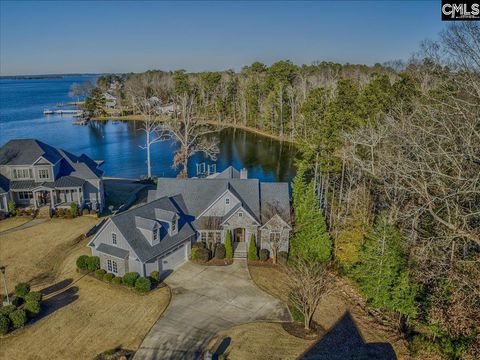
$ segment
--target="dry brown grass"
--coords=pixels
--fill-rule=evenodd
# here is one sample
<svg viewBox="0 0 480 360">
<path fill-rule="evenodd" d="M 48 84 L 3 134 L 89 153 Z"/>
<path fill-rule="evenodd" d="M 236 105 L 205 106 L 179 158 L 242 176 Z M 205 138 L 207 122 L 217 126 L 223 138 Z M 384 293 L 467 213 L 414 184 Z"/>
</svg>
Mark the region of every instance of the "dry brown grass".
<svg viewBox="0 0 480 360">
<path fill-rule="evenodd" d="M 0 232 L 2 232 L 16 227 L 24 224 L 33 219 L 30 217 L 22 217 L 18 216 L 20 217 L 12 217 L 2 220 L 0 220 Z"/>
<path fill-rule="evenodd" d="M 398 359 L 405 359 L 409 357 L 409 352 L 403 339 L 399 338 L 397 333 L 379 325 L 358 306 L 347 299 L 342 292 L 340 287 L 335 284 L 330 292 L 320 303 L 314 316 L 314 321 L 319 325 L 323 332 L 328 332 L 343 316 L 348 311 L 354 320 L 356 326 L 364 341 L 368 343 L 390 343 L 393 347 L 397 355 Z M 286 302 L 288 297 L 288 289 L 286 283 L 286 276 L 281 267 L 255 266 L 249 265 L 249 271 L 254 282 L 265 291 L 277 297 Z M 280 342 L 289 340 L 290 335 L 285 332 L 285 336 L 278 340 Z M 306 346 L 303 350 L 308 350 Z"/>
<path fill-rule="evenodd" d="M 215 350 L 224 338 L 230 337 L 231 341 L 227 351 L 229 359 L 242 360 L 248 360 L 253 359 L 260 360 L 283 359 L 296 359 L 307 348 L 314 343 L 312 341 L 304 340 L 293 336 L 287 333 L 279 323 L 256 322 L 233 327 L 226 331 L 219 333 L 215 338 L 211 340 L 207 349 L 211 351 Z"/>
<path fill-rule="evenodd" d="M 108 349 L 119 346 L 136 350 L 151 327 L 169 303 L 170 293 L 167 287 L 158 289 L 146 295 L 140 295 L 132 290 L 114 286 L 76 272 L 75 261 L 80 254 L 89 254 L 89 250 L 86 246 L 88 239 L 72 245 L 72 239 L 81 234 L 84 227 L 88 229 L 89 221 L 83 218 L 72 220 L 54 220 L 46 230 L 40 232 L 44 235 L 28 238 L 21 233 L 21 239 L 28 239 L 26 244 L 22 247 L 18 244 L 9 248 L 9 258 L 13 259 L 13 253 L 25 260 L 30 259 L 31 264 L 43 264 L 46 255 L 58 259 L 59 265 L 44 267 L 36 273 L 44 275 L 47 268 L 51 271 L 46 279 L 54 278 L 33 287 L 35 291 L 51 286 L 56 286 L 56 291 L 46 296 L 45 307 L 48 313 L 32 324 L 5 337 L 0 340 L 0 358 L 19 359 L 92 359 L 95 355 Z M 21 250 L 30 245 L 35 246 L 47 238 L 56 238 L 55 243 L 60 252 L 31 251 L 28 257 L 23 257 Z M 66 247 L 58 247 L 62 231 L 72 235 L 62 242 Z M 70 221 L 70 227 L 75 224 L 76 232 L 64 225 Z M 34 229 L 25 229 L 22 233 Z M 36 267 L 30 265 L 31 271 Z M 15 278 L 22 278 L 19 274 Z M 24 263 L 21 267 L 28 266 Z"/>
<path fill-rule="evenodd" d="M 19 282 L 32 282 L 32 284 L 43 282 L 47 278 L 52 276 L 54 271 L 63 260 L 65 256 L 72 246 L 74 241 L 79 235 L 83 234 L 97 223 L 98 219 L 87 216 L 83 216 L 73 219 L 53 219 L 41 224 L 25 229 L 0 236 L 0 263 L 4 264 L 7 269 L 6 273 L 8 283 L 12 286 Z"/>
</svg>

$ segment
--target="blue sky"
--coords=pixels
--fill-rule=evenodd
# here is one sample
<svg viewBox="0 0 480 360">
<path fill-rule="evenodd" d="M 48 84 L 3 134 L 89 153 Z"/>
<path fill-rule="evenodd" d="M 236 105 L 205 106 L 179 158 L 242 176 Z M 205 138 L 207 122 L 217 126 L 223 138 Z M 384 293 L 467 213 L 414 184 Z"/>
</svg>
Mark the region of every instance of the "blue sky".
<svg viewBox="0 0 480 360">
<path fill-rule="evenodd" d="M 420 42 L 427 38 L 434 39 L 446 24 L 440 21 L 440 1 L 311 1 L 279 2 L 229 1 L 199 2 L 123 1 L 35 1 L 2 1 L 0 5 L 0 71 L 2 75 L 80 72 L 125 72 L 152 69 L 171 70 L 181 68 L 191 71 L 237 69 L 256 60 L 269 64 L 281 59 L 289 59 L 298 64 L 320 60 L 371 64 L 396 59 L 407 59 L 418 47 Z"/>
</svg>

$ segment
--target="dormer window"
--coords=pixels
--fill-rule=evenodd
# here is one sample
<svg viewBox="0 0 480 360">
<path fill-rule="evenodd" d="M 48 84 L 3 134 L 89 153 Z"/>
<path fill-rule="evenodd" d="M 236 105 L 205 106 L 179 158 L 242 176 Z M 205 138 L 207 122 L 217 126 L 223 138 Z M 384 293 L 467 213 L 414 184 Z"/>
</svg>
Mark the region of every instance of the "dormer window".
<svg viewBox="0 0 480 360">
<path fill-rule="evenodd" d="M 117 237 L 116 233 L 112 233 L 112 244 L 116 245 L 117 243 Z"/>
<path fill-rule="evenodd" d="M 174 221 L 173 223 L 172 221 L 171 228 L 172 233 L 175 232 L 176 228 L 176 222 Z"/>
<path fill-rule="evenodd" d="M 158 229 L 154 229 L 153 234 L 153 242 L 159 241 L 158 240 Z"/>
<path fill-rule="evenodd" d="M 225 204 L 228 205 L 230 204 L 230 199 L 229 198 L 225 198 Z"/>
</svg>

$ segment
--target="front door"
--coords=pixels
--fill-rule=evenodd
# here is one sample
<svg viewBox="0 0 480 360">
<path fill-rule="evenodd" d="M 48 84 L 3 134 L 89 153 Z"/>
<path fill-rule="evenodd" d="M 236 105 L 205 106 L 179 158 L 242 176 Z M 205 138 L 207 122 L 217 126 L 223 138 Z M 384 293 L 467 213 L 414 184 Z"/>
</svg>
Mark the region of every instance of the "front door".
<svg viewBox="0 0 480 360">
<path fill-rule="evenodd" d="M 241 228 L 238 228 L 234 230 L 234 241 L 237 242 L 241 242 L 245 241 L 245 239 L 244 235 L 245 229 Z"/>
</svg>

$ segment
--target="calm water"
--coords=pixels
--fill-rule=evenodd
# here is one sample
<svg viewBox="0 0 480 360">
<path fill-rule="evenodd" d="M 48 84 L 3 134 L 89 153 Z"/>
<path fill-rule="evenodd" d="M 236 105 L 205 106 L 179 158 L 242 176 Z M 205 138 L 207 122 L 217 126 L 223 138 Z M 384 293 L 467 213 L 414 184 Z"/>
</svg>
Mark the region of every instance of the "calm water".
<svg viewBox="0 0 480 360">
<path fill-rule="evenodd" d="M 92 122 L 87 126 L 72 126 L 73 117 L 64 115 L 43 115 L 43 108 L 55 108 L 55 104 L 73 101 L 68 96 L 69 87 L 74 82 L 95 79 L 86 77 L 65 77 L 60 79 L 28 80 L 0 80 L 0 146 L 13 138 L 36 138 L 52 145 L 78 154 L 84 153 L 95 159 L 102 159 L 106 161 L 102 167 L 107 176 L 138 177 L 146 174 L 146 152 L 138 147 L 144 144 L 144 133 L 139 130 L 140 122 Z M 283 143 L 239 130 L 225 129 L 218 134 L 220 152 L 216 162 L 218 171 L 232 165 L 238 169 L 244 167 L 249 170 L 249 177 L 255 177 L 267 181 L 290 181 L 294 175 L 294 163 L 295 150 L 291 144 Z M 163 142 L 152 145 L 152 173 L 158 176 L 174 176 L 179 172 L 171 167 L 173 154 L 176 144 L 171 142 Z M 196 173 L 196 164 L 206 161 L 201 154 L 197 154 L 189 163 L 189 175 L 193 177 Z"/>
</svg>

